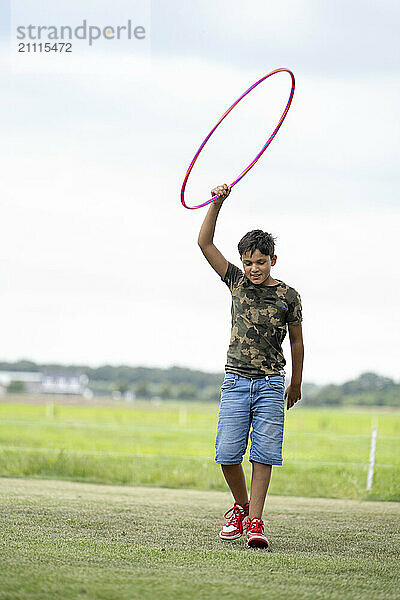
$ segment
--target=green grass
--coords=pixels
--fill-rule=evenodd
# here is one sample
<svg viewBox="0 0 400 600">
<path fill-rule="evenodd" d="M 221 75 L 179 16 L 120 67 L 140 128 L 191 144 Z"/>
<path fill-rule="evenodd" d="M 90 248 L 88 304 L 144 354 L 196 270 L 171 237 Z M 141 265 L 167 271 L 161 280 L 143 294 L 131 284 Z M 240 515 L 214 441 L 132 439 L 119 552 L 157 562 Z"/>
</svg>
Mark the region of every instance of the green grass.
<svg viewBox="0 0 400 600">
<path fill-rule="evenodd" d="M 225 490 L 225 483 L 213 460 L 215 434 L 218 406 L 211 404 L 169 402 L 160 404 L 139 402 L 124 406 L 80 406 L 2 402 L 0 406 L 0 474 L 9 477 L 14 476 L 65 479 L 100 483 L 217 490 Z M 381 409 L 305 409 L 300 406 L 287 413 L 284 448 L 284 467 L 275 467 L 270 490 L 270 494 L 359 499 L 400 500 L 400 411 Z M 378 425 L 375 475 L 372 492 L 365 491 L 372 421 Z M 248 477 L 251 467 L 245 459 L 245 470 Z"/>
<path fill-rule="evenodd" d="M 301 600 L 321 598 L 328 600 L 361 599 L 387 600 L 399 598 L 398 583 L 400 544 L 398 533 L 400 504 L 271 496 L 267 501 L 264 517 L 271 550 L 246 549 L 244 539 L 231 543 L 221 542 L 217 535 L 224 511 L 231 505 L 229 493 L 122 487 L 24 479 L 0 479 L 0 600 L 86 599 L 90 600 L 175 599 L 279 599 L 292 597 Z"/>
</svg>

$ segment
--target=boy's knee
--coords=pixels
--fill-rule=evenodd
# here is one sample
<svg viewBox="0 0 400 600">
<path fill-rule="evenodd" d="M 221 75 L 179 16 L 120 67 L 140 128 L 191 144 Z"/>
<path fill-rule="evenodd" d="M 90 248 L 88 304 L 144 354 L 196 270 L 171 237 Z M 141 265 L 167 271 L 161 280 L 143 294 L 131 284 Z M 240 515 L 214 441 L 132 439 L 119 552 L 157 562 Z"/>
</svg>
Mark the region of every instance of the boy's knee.
<svg viewBox="0 0 400 600">
<path fill-rule="evenodd" d="M 218 464 L 224 465 L 228 465 L 241 464 L 244 456 L 245 450 L 241 445 L 239 446 L 228 442 L 228 443 L 221 442 L 216 444 L 216 457 L 215 459 Z"/>
</svg>

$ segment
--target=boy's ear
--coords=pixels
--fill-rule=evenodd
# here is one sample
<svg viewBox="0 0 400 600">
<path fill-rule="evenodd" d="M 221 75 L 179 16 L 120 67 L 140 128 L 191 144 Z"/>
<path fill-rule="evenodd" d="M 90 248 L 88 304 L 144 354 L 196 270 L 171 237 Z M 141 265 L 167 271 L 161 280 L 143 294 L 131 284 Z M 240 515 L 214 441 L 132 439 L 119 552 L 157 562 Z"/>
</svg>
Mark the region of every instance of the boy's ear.
<svg viewBox="0 0 400 600">
<path fill-rule="evenodd" d="M 275 265 L 277 260 L 277 256 L 275 254 L 271 259 L 271 266 L 274 266 Z"/>
</svg>

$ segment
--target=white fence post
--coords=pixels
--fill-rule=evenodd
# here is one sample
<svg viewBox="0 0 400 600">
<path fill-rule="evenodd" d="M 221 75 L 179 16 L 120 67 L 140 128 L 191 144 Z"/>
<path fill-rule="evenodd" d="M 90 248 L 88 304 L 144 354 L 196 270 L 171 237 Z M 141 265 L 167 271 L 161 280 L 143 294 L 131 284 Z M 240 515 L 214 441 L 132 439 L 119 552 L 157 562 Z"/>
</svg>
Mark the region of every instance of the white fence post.
<svg viewBox="0 0 400 600">
<path fill-rule="evenodd" d="M 182 427 L 186 427 L 187 423 L 187 412 L 186 408 L 182 407 L 180 407 L 179 410 L 179 425 Z"/>
<path fill-rule="evenodd" d="M 50 399 L 46 404 L 46 417 L 52 419 L 54 418 L 54 399 Z"/>
<path fill-rule="evenodd" d="M 367 491 L 371 491 L 372 487 L 375 459 L 376 442 L 377 434 L 377 426 L 373 426 L 371 436 L 371 444 L 370 449 L 369 462 L 367 480 L 367 485 L 366 487 Z"/>
</svg>

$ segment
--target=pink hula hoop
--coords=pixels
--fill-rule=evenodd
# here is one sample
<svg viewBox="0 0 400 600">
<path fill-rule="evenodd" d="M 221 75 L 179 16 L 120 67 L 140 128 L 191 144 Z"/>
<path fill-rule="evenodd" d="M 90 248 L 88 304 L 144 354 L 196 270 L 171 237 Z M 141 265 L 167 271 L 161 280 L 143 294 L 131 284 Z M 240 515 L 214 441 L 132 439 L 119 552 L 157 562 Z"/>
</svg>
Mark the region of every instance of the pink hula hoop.
<svg viewBox="0 0 400 600">
<path fill-rule="evenodd" d="M 242 94 L 222 116 L 214 127 L 203 141 L 193 158 L 186 173 L 181 190 L 181 201 L 184 207 L 188 209 L 195 209 L 200 208 L 214 201 L 218 196 L 214 196 L 205 202 L 196 206 L 187 206 L 185 202 L 185 189 L 189 176 L 200 153 L 213 133 L 231 111 L 245 96 L 266 79 L 275 74 L 281 72 L 286 72 L 290 75 L 292 83 L 289 99 L 277 125 L 265 144 L 253 160 L 230 185 L 231 188 L 237 184 L 256 163 L 270 144 L 280 128 L 288 112 L 293 98 L 295 87 L 295 79 L 293 74 L 289 69 L 283 68 L 278 68 L 261 78 Z"/>
</svg>

